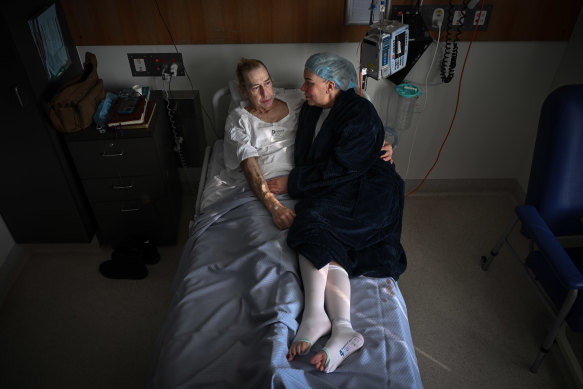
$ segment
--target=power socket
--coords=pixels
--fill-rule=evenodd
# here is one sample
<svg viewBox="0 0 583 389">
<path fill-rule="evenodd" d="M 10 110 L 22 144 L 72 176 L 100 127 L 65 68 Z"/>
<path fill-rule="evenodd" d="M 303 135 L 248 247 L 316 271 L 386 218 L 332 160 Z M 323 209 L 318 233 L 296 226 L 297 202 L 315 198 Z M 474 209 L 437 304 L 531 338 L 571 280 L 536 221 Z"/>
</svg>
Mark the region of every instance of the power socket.
<svg viewBox="0 0 583 389">
<path fill-rule="evenodd" d="M 487 12 L 488 11 L 484 10 L 480 12 L 480 10 L 476 10 L 478 11 L 475 11 L 473 23 L 474 27 L 477 23 L 479 26 L 483 26 L 485 24 L 487 16 Z M 479 17 L 479 21 L 478 19 Z"/>
<path fill-rule="evenodd" d="M 129 53 L 127 54 L 133 77 L 160 77 L 165 73 L 170 74 L 174 77 L 179 76 L 185 76 L 182 54 L 174 52 L 175 53 Z"/>
<path fill-rule="evenodd" d="M 468 12 L 463 12 L 460 10 L 456 10 L 454 13 L 452 21 L 452 25 L 455 26 L 464 25 L 465 19 L 464 13 L 465 14 Z"/>
<path fill-rule="evenodd" d="M 439 9 L 443 10 L 442 30 L 446 30 L 450 15 L 449 14 L 451 11 L 452 25 L 456 30 L 458 27 L 463 31 L 473 31 L 475 26 L 474 21 L 480 8 L 476 7 L 474 10 L 466 9 L 463 19 L 461 11 L 464 7 L 463 4 L 457 4 L 451 7 L 444 0 L 442 4 L 425 4 L 420 7 L 419 13 L 429 31 L 437 31 L 439 27 L 437 23 L 441 16 L 435 12 Z M 391 5 L 391 15 L 390 19 L 401 21 L 401 15 L 405 15 L 415 13 L 417 8 L 415 5 Z M 486 31 L 493 14 L 493 4 L 484 4 L 483 12 L 478 24 L 478 31 Z"/>
</svg>

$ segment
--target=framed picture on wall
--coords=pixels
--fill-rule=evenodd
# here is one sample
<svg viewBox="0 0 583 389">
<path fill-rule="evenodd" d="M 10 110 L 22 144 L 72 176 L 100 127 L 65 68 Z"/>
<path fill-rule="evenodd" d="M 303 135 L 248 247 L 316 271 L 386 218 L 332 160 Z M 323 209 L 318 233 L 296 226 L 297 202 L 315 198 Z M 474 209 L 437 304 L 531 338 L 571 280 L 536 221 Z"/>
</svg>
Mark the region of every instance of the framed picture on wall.
<svg viewBox="0 0 583 389">
<path fill-rule="evenodd" d="M 370 23 L 371 15 L 371 0 L 346 0 L 345 15 L 345 25 L 367 25 Z M 374 21 L 378 21 L 379 17 L 379 11 L 377 6 L 373 11 L 373 17 Z M 378 0 L 373 2 L 377 4 Z"/>
</svg>

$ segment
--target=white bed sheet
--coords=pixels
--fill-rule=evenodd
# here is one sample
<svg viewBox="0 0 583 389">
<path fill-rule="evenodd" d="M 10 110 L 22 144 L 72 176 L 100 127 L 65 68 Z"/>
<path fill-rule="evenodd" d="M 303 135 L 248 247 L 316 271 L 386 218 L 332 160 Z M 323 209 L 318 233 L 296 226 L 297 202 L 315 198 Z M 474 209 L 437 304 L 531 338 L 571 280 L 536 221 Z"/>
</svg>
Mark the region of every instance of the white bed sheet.
<svg viewBox="0 0 583 389">
<path fill-rule="evenodd" d="M 312 353 L 287 362 L 285 355 L 298 327 L 303 304 L 303 297 L 296 256 L 286 245 L 286 232 L 275 228 L 269 214 L 255 196 L 247 191 L 212 205 L 199 214 L 192 235 L 185 246 L 175 281 L 175 294 L 155 351 L 150 387 L 157 388 L 423 388 L 410 332 L 406 306 L 397 283 L 393 279 L 359 277 L 351 279 L 351 319 L 355 330 L 363 334 L 365 342 L 363 348 L 351 356 L 332 374 L 322 373 L 309 364 L 309 357 L 324 346 L 327 335 L 315 343 Z M 281 201 L 288 206 L 293 206 L 294 201 L 282 196 Z"/>
<path fill-rule="evenodd" d="M 321 338 L 312 348 L 313 352 L 306 356 L 300 356 L 290 363 L 284 358 L 297 329 L 303 305 L 303 296 L 296 255 L 286 244 L 286 232 L 276 229 L 267 210 L 247 187 L 213 193 L 219 185 L 212 179 L 221 168 L 222 147 L 220 141 L 214 145 L 208 170 L 204 201 L 211 202 L 197 215 L 190 237 L 185 246 L 174 283 L 174 296 L 154 354 L 149 387 L 156 388 L 423 388 L 408 321 L 406 305 L 397 283 L 393 279 L 358 277 L 351 279 L 351 316 L 353 327 L 365 337 L 364 347 L 351 356 L 332 374 L 322 373 L 309 364 L 309 357 L 322 348 L 328 337 Z M 286 196 L 281 196 L 279 201 L 292 208 L 296 202 Z"/>
<path fill-rule="evenodd" d="M 223 155 L 224 151 L 223 144 L 225 140 L 219 139 L 213 145 L 210 156 L 200 205 L 200 211 L 202 211 L 210 205 L 223 199 L 232 196 L 236 193 L 241 191 L 241 188 L 249 188 L 243 175 L 239 173 L 238 177 L 233 175 L 224 176 L 227 172 L 225 167 Z"/>
<path fill-rule="evenodd" d="M 310 356 L 323 347 L 328 337 L 321 338 L 312 348 L 313 352 L 306 356 L 298 356 L 290 363 L 284 357 L 299 325 L 303 304 L 303 296 L 296 255 L 286 244 L 287 232 L 276 229 L 269 213 L 243 180 L 237 185 L 221 178 L 221 172 L 225 169 L 223 157 L 223 141 L 218 139 L 213 146 L 203 181 L 204 187 L 190 237 L 184 248 L 174 284 L 174 296 L 155 349 L 148 388 L 423 388 L 408 321 L 406 305 L 397 283 L 393 279 L 358 277 L 351 279 L 351 318 L 354 329 L 363 334 L 365 341 L 363 348 L 349 357 L 334 373 L 326 374 L 315 369 L 309 362 Z M 293 207 L 296 202 L 287 196 L 278 196 L 285 206 Z"/>
</svg>

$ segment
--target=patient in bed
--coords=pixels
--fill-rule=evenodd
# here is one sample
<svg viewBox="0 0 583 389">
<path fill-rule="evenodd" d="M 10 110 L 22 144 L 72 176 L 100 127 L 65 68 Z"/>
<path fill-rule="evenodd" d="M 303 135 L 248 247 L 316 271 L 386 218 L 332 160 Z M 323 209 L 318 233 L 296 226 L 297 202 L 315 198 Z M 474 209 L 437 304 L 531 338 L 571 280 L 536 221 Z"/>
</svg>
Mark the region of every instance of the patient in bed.
<svg viewBox="0 0 583 389">
<path fill-rule="evenodd" d="M 225 126 L 224 156 L 226 168 L 235 176 L 242 170 L 247 183 L 270 213 L 276 226 L 281 229 L 288 229 L 295 216 L 294 211 L 281 203 L 268 187 L 267 180 L 275 177 L 287 175 L 293 166 L 293 147 L 299 110 L 304 100 L 303 94 L 298 90 L 274 90 L 271 77 L 265 65 L 259 60 L 242 58 L 237 65 L 237 77 L 242 94 L 247 99 L 228 115 Z"/>
</svg>

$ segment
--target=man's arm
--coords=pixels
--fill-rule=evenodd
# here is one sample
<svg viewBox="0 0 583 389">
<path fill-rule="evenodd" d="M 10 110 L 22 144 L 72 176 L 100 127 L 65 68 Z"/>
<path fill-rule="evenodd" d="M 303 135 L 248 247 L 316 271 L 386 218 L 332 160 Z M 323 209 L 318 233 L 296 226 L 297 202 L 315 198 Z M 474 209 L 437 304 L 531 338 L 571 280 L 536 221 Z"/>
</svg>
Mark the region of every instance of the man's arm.
<svg viewBox="0 0 583 389">
<path fill-rule="evenodd" d="M 247 181 L 252 190 L 268 210 L 272 216 L 274 222 L 279 229 L 286 229 L 290 227 L 295 217 L 294 211 L 282 205 L 276 197 L 270 190 L 257 162 L 256 156 L 246 159 L 241 162 L 241 166 Z"/>
</svg>

